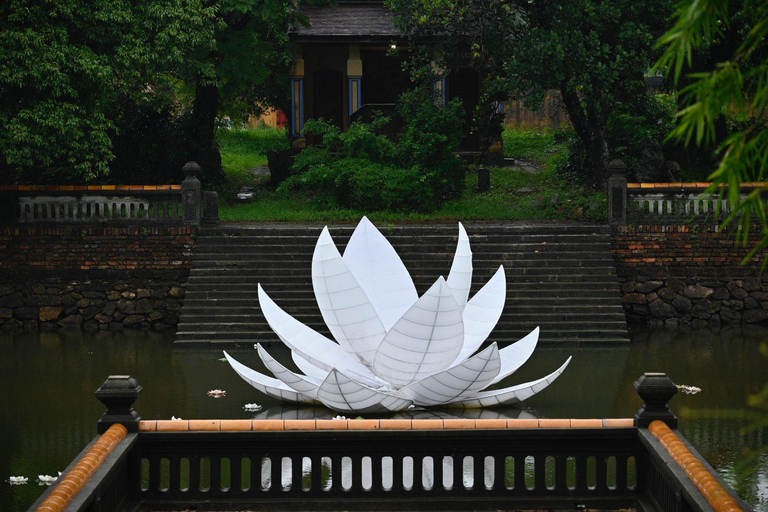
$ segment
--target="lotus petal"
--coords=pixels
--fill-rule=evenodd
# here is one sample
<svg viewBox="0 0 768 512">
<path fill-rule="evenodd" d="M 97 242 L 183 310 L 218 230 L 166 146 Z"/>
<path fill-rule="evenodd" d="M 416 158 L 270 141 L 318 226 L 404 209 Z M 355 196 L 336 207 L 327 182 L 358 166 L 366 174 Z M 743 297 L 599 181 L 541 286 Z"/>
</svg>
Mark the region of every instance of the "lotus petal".
<svg viewBox="0 0 768 512">
<path fill-rule="evenodd" d="M 371 372 L 369 368 L 358 361 L 346 352 L 337 344 L 292 317 L 275 304 L 259 284 L 258 290 L 260 307 L 271 328 L 286 345 L 312 364 L 328 372 L 335 368 L 339 369 L 350 375 L 354 375 L 356 379 L 374 387 L 386 385 Z"/>
<path fill-rule="evenodd" d="M 464 329 L 461 312 L 453 296 L 444 279 L 440 277 L 433 285 L 403 316 L 389 331 L 377 350 L 373 363 L 374 373 L 398 389 L 449 367 L 461 350 L 464 337 Z"/>
<path fill-rule="evenodd" d="M 418 295 L 412 279 L 401 259 L 389 242 L 367 218 L 363 217 L 350 238 L 343 255 L 343 260 L 373 305 L 385 329 L 388 330 L 407 310 L 410 306 L 418 300 Z"/>
<path fill-rule="evenodd" d="M 410 398 L 418 405 L 440 405 L 455 401 L 467 396 L 471 396 L 488 386 L 494 379 L 499 372 L 501 365 L 498 348 L 495 341 L 491 346 L 460 364 L 411 384 L 400 390 L 401 394 Z"/>
<path fill-rule="evenodd" d="M 386 331 L 375 308 L 339 253 L 330 235 L 326 225 L 319 238 L 313 255 L 312 266 L 312 280 L 316 299 L 324 320 L 334 338 L 344 350 L 357 356 L 363 362 L 370 363 L 380 342 L 384 338 Z"/>
<path fill-rule="evenodd" d="M 462 313 L 465 330 L 463 347 L 455 362 L 457 363 L 467 358 L 475 352 L 488 337 L 495 327 L 502 313 L 506 297 L 506 280 L 503 266 L 500 266 L 496 273 L 491 278 L 472 298 L 466 305 Z"/>
<path fill-rule="evenodd" d="M 472 261 L 472 252 L 470 247 L 469 240 L 463 225 L 459 222 L 459 234 L 458 241 L 451 269 L 447 281 L 448 286 L 451 290 L 457 303 L 462 310 L 465 306 L 470 292 L 473 268 Z"/>
<path fill-rule="evenodd" d="M 312 377 L 321 381 L 325 379 L 329 371 L 318 367 L 307 360 L 294 351 L 291 351 L 292 359 L 298 368 L 307 376 Z"/>
<path fill-rule="evenodd" d="M 515 343 L 500 350 L 501 368 L 498 375 L 490 384 L 494 384 L 502 380 L 513 373 L 518 369 L 530 358 L 536 347 L 539 335 L 539 327 L 536 327 L 533 331 Z"/>
<path fill-rule="evenodd" d="M 372 389 L 354 380 L 338 370 L 332 370 L 318 391 L 318 399 L 330 409 L 341 412 L 353 412 L 361 414 L 400 411 L 408 408 L 413 403 L 409 399 Z"/>
<path fill-rule="evenodd" d="M 258 353 L 267 369 L 271 371 L 280 381 L 296 391 L 314 399 L 317 398 L 317 391 L 323 380 L 318 380 L 311 377 L 299 375 L 289 370 L 269 355 L 260 344 L 257 347 Z"/>
<path fill-rule="evenodd" d="M 547 387 L 559 377 L 571 361 L 572 355 L 558 370 L 538 380 L 502 389 L 482 392 L 470 398 L 450 404 L 452 406 L 463 406 L 468 408 L 485 407 L 491 407 L 514 404 L 529 398 Z"/>
<path fill-rule="evenodd" d="M 223 352 L 230 365 L 238 375 L 256 389 L 269 396 L 276 399 L 290 402 L 303 403 L 316 403 L 315 399 L 295 391 L 279 380 L 269 377 L 247 367 L 233 358 L 225 351 Z"/>
</svg>

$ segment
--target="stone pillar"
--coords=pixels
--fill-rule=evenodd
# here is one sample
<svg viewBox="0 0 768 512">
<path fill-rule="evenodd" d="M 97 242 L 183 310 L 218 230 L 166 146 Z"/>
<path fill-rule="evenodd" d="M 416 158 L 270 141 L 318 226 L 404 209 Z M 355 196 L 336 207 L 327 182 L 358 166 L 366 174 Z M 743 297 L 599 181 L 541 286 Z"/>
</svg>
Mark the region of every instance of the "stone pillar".
<svg viewBox="0 0 768 512">
<path fill-rule="evenodd" d="M 347 75 L 348 81 L 348 114 L 351 123 L 351 117 L 362 105 L 362 95 L 361 91 L 363 70 L 359 44 L 352 43 L 348 45 Z"/>
<path fill-rule="evenodd" d="M 210 227 L 219 226 L 220 222 L 218 210 L 218 195 L 216 191 L 207 191 L 204 193 L 203 206 L 203 211 L 201 221 L 201 226 Z"/>
<path fill-rule="evenodd" d="M 675 415 L 669 410 L 668 405 L 669 400 L 678 392 L 678 388 L 666 374 L 662 373 L 646 373 L 634 383 L 637 393 L 644 402 L 643 406 L 635 415 L 635 423 L 638 428 L 647 428 L 651 422 L 658 420 L 662 421 L 673 429 L 677 428 L 678 421 Z"/>
<path fill-rule="evenodd" d="M 201 185 L 196 175 L 201 169 L 199 165 L 193 161 L 189 161 L 182 168 L 186 176 L 182 183 L 182 193 L 183 225 L 196 225 L 200 222 L 201 198 Z"/>
<path fill-rule="evenodd" d="M 97 433 L 102 434 L 113 424 L 119 423 L 125 426 L 129 432 L 138 432 L 140 417 L 131 407 L 142 392 L 142 388 L 135 379 L 127 375 L 111 375 L 95 393 L 97 398 L 108 408 L 97 423 Z"/>
<path fill-rule="evenodd" d="M 293 139 L 303 139 L 302 133 L 304 122 L 304 79 L 305 69 L 300 47 L 291 67 L 291 117 L 290 121 L 291 135 Z"/>
<path fill-rule="evenodd" d="M 627 181 L 625 176 L 626 166 L 622 160 L 617 159 L 612 161 L 608 166 L 610 174 L 608 182 L 608 216 L 609 224 L 614 225 L 625 225 L 627 221 Z"/>
</svg>

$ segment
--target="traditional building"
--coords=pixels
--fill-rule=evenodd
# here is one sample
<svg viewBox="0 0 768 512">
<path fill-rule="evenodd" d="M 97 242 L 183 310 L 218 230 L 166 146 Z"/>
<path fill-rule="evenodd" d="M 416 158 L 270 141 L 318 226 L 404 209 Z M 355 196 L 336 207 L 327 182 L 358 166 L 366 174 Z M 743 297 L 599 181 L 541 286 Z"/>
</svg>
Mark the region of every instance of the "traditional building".
<svg viewBox="0 0 768 512">
<path fill-rule="evenodd" d="M 297 49 L 297 54 L 291 70 L 291 110 L 289 118 L 291 134 L 300 148 L 303 144 L 302 131 L 306 119 L 323 118 L 346 130 L 354 114 L 364 106 L 386 110 L 396 103 L 398 96 L 410 87 L 409 75 L 402 66 L 407 56 L 407 43 L 395 26 L 393 13 L 379 0 L 359 1 L 338 0 L 336 7 L 303 7 L 302 11 L 310 21 L 310 27 L 296 26 L 290 33 Z M 438 79 L 434 85 L 445 101 L 459 96 L 463 100 L 468 122 L 478 100 L 478 77 L 472 70 L 462 68 L 450 72 L 447 77 Z M 469 150 L 477 146 L 477 139 L 467 131 L 463 146 Z M 390 52 L 393 46 L 399 48 L 399 52 Z"/>
</svg>

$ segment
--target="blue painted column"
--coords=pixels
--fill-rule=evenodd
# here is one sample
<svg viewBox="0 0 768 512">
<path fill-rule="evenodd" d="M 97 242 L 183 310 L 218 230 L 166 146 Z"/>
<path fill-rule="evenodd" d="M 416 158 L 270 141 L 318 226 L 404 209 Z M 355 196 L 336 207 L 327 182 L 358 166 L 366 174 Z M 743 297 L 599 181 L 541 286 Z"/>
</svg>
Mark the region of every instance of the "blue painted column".
<svg viewBox="0 0 768 512">
<path fill-rule="evenodd" d="M 436 99 L 436 105 L 446 105 L 446 80 L 444 77 L 434 78 L 434 88 Z"/>
<path fill-rule="evenodd" d="M 303 83 L 303 77 L 293 77 L 291 80 L 291 136 L 295 138 L 301 137 L 304 123 L 304 106 Z"/>
</svg>

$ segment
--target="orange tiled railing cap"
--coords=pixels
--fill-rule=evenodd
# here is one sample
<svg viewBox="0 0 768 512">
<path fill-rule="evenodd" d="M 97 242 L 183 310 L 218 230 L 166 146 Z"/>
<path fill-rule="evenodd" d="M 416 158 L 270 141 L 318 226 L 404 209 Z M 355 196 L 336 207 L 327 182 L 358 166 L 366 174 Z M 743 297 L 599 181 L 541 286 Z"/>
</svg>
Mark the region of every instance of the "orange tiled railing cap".
<svg viewBox="0 0 768 512">
<path fill-rule="evenodd" d="M 715 477 L 687 447 L 677 435 L 663 421 L 655 420 L 649 426 L 649 430 L 660 442 L 670 455 L 683 470 L 716 512 L 743 512 L 743 510 L 730 494 L 718 481 Z"/>
<path fill-rule="evenodd" d="M 174 190 L 181 190 L 181 185 L 175 184 L 170 185 L 0 185 L 0 190 L 7 191 L 151 191 Z"/>
<path fill-rule="evenodd" d="M 36 510 L 40 512 L 59 512 L 65 510 L 68 505 L 81 490 L 93 474 L 126 436 L 128 432 L 124 425 L 116 424 L 110 427 L 96 442 L 91 448 L 64 477 L 57 482 L 56 486 Z"/>
<path fill-rule="evenodd" d="M 482 429 L 558 429 L 581 428 L 634 428 L 634 420 L 630 418 L 613 419 L 457 419 L 359 419 L 255 420 L 145 420 L 140 422 L 140 431 L 145 432 L 219 431 L 303 431 L 326 430 L 431 430 Z"/>
</svg>

